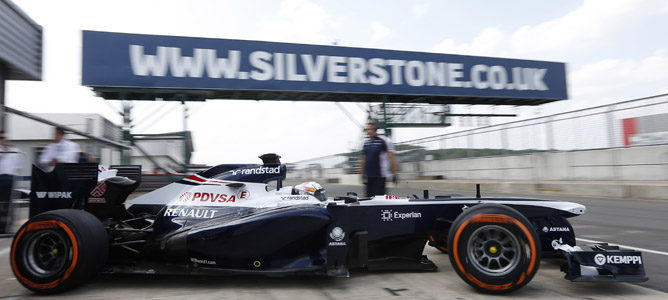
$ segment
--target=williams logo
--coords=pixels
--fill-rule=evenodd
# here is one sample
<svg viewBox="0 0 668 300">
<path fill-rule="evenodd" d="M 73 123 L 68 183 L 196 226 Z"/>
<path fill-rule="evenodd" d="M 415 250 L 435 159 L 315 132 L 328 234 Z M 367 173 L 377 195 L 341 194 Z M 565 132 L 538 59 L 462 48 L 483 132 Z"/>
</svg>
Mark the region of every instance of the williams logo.
<svg viewBox="0 0 668 300">
<path fill-rule="evenodd" d="M 106 199 L 105 198 L 91 197 L 89 198 L 88 199 L 88 203 L 106 203 Z"/>
<path fill-rule="evenodd" d="M 99 197 L 103 195 L 105 193 L 106 189 L 106 183 L 104 182 L 99 182 L 96 187 L 91 191 L 90 195 L 95 197 Z"/>
<path fill-rule="evenodd" d="M 388 221 L 392 221 L 396 219 L 410 219 L 421 218 L 421 213 L 419 212 L 398 212 L 390 210 L 381 210 L 381 220 L 386 222 Z"/>
<path fill-rule="evenodd" d="M 190 261 L 196 264 L 203 264 L 214 265 L 217 263 L 214 261 L 201 259 L 193 258 L 191 256 Z"/>
<path fill-rule="evenodd" d="M 329 235 L 332 240 L 334 240 L 329 243 L 329 246 L 344 246 L 347 244 L 343 240 L 345 236 L 345 233 L 342 228 L 338 227 L 334 227 L 336 228 L 333 228 Z"/>
<path fill-rule="evenodd" d="M 56 199 L 60 198 L 65 199 L 71 199 L 72 197 L 72 192 L 35 192 L 37 198 L 47 198 Z"/>
</svg>

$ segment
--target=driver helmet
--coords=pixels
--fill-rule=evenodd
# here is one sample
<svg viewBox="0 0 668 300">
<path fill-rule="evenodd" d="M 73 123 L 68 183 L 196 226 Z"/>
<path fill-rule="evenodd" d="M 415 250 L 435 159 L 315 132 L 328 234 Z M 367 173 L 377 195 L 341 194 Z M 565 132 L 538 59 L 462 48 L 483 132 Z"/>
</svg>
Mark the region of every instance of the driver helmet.
<svg viewBox="0 0 668 300">
<path fill-rule="evenodd" d="M 326 197 L 325 190 L 321 185 L 315 182 L 311 181 L 309 182 L 305 182 L 294 186 L 292 194 L 297 195 L 309 195 L 314 197 L 321 201 L 326 201 Z"/>
</svg>

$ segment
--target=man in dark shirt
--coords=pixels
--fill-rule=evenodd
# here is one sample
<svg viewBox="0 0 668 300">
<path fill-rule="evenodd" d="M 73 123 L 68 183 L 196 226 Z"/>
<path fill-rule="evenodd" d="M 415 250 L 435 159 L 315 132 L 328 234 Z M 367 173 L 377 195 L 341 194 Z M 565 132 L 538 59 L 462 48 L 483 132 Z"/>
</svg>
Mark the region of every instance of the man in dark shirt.
<svg viewBox="0 0 668 300">
<path fill-rule="evenodd" d="M 373 122 L 369 122 L 365 128 L 368 138 L 365 142 L 361 154 L 360 161 L 361 173 L 365 179 L 367 197 L 372 197 L 376 195 L 386 195 L 385 183 L 388 176 L 391 176 L 396 183 L 396 166 L 394 154 L 395 150 L 393 145 L 387 137 L 378 135 L 377 130 L 377 125 Z"/>
</svg>

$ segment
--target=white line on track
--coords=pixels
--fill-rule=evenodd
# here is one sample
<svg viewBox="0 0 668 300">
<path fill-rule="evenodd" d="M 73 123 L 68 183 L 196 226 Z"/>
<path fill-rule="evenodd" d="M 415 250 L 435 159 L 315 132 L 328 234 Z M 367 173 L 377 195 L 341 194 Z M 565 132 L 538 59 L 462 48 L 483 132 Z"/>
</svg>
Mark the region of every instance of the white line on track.
<svg viewBox="0 0 668 300">
<path fill-rule="evenodd" d="M 668 256 L 668 252 L 665 252 L 648 249 L 637 247 L 619 244 L 612 243 L 608 243 L 609 245 L 618 246 L 622 248 L 625 248 L 644 252 Z M 606 242 L 599 241 L 580 238 L 576 238 L 576 240 L 589 243 L 604 243 Z"/>
<path fill-rule="evenodd" d="M 10 250 L 9 246 L 8 248 L 7 248 L 0 250 L 0 255 L 3 255 L 9 252 Z"/>
</svg>

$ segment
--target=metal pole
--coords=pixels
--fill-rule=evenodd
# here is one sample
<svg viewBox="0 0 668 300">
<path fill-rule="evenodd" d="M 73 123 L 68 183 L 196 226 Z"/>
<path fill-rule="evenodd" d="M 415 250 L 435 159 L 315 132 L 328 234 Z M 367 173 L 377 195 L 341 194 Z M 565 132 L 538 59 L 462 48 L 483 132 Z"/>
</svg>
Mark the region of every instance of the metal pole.
<svg viewBox="0 0 668 300">
<path fill-rule="evenodd" d="M 612 148 L 615 147 L 615 143 L 614 126 L 613 112 L 615 108 L 614 104 L 610 105 L 609 104 L 606 114 L 607 127 L 608 135 L 608 147 Z"/>
<path fill-rule="evenodd" d="M 467 157 L 471 158 L 472 157 L 474 156 L 473 143 L 473 137 L 474 131 L 472 130 L 467 136 Z"/>
<path fill-rule="evenodd" d="M 54 127 L 59 126 L 68 131 L 73 133 L 90 139 L 99 141 L 106 144 L 125 149 L 130 149 L 130 147 L 124 144 L 120 143 L 104 138 L 96 137 L 76 129 L 53 122 L 37 116 L 14 109 L 10 107 L 4 107 L 6 112 L 14 114 L 46 124 Z"/>
<path fill-rule="evenodd" d="M 187 126 L 188 112 L 188 108 L 186 103 L 183 99 L 181 102 L 182 103 L 183 111 L 183 130 L 184 132 L 187 131 Z M 184 97 L 185 99 L 185 96 Z"/>
<path fill-rule="evenodd" d="M 122 130 L 123 136 L 123 140 L 131 145 L 135 145 L 132 139 L 131 128 L 131 114 L 132 106 L 129 101 L 123 101 L 123 114 L 122 112 L 123 120 Z M 122 151 L 121 158 L 121 164 L 131 164 L 131 151 Z"/>
<path fill-rule="evenodd" d="M 5 108 L 4 110 L 5 104 L 5 68 L 4 64 L 0 63 L 0 130 L 5 131 L 6 127 L 5 126 Z"/>
<path fill-rule="evenodd" d="M 503 154 L 506 155 L 508 154 L 508 142 L 507 129 L 507 125 L 503 125 L 501 129 L 501 135 L 500 133 L 501 138 L 501 142 Z"/>
<path fill-rule="evenodd" d="M 553 116 L 549 116 L 547 120 L 545 128 L 546 132 L 547 144 L 547 150 L 551 151 L 555 149 L 554 142 L 554 135 L 552 125 L 553 120 Z"/>
<path fill-rule="evenodd" d="M 447 139 L 445 138 L 444 138 L 440 140 L 441 142 L 441 153 L 439 161 L 440 160 L 445 160 L 446 158 L 447 153 L 446 146 Z"/>
<path fill-rule="evenodd" d="M 385 135 L 389 138 L 391 139 L 391 135 L 392 133 L 391 128 L 390 128 L 386 125 L 389 123 L 388 120 L 386 108 L 386 105 L 388 101 L 388 97 L 387 96 L 383 96 L 382 111 L 383 109 L 383 127 L 385 131 Z"/>
<path fill-rule="evenodd" d="M 616 147 L 615 146 L 614 121 L 613 116 L 615 105 L 609 105 L 606 113 L 606 119 L 608 135 L 608 147 L 612 148 Z M 612 180 L 620 180 L 620 173 L 621 173 L 619 160 L 619 149 L 611 149 Z"/>
<path fill-rule="evenodd" d="M 182 172 L 186 174 L 187 168 L 188 163 L 189 165 L 188 153 L 187 144 L 186 146 L 187 140 L 186 138 L 187 132 L 188 107 L 185 101 L 186 97 L 184 94 L 183 99 L 181 102 L 183 107 L 183 125 L 182 146 Z"/>
</svg>

